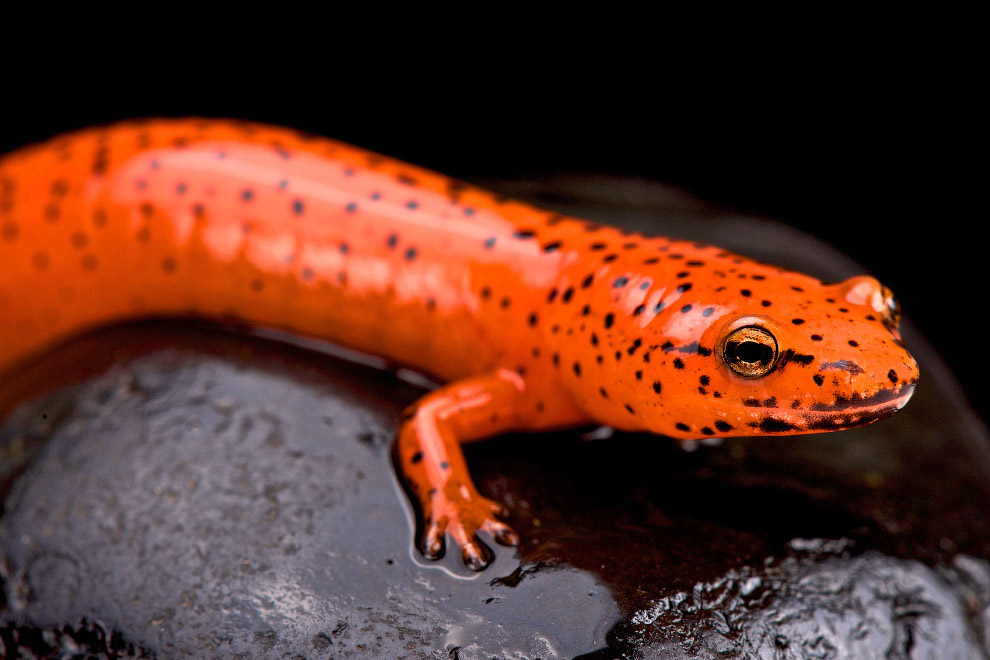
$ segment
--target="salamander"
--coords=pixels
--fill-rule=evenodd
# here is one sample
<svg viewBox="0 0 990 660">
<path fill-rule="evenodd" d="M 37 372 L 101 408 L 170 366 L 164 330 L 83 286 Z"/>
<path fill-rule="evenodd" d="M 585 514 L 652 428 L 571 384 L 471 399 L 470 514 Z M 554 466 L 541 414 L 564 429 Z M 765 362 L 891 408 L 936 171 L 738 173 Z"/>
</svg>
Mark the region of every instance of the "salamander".
<svg viewBox="0 0 990 660">
<path fill-rule="evenodd" d="M 139 120 L 86 129 L 9 153 L 0 162 L 0 375 L 57 340 L 95 326 L 140 317 L 173 316 L 222 319 L 314 337 L 385 358 L 445 383 L 422 396 L 402 415 L 394 445 L 395 462 L 418 516 L 415 547 L 429 559 L 443 556 L 448 539 L 459 548 L 466 566 L 483 569 L 494 551 L 478 537 L 479 531 L 510 547 L 520 540 L 504 520 L 505 507 L 481 495 L 472 482 L 459 444 L 512 432 L 599 425 L 684 439 L 811 433 L 844 429 L 882 419 L 905 405 L 918 382 L 918 367 L 899 336 L 897 303 L 889 290 L 866 274 L 832 284 L 696 242 L 630 232 L 535 208 L 386 157 L 304 132 L 243 121 L 192 118 Z"/>
</svg>

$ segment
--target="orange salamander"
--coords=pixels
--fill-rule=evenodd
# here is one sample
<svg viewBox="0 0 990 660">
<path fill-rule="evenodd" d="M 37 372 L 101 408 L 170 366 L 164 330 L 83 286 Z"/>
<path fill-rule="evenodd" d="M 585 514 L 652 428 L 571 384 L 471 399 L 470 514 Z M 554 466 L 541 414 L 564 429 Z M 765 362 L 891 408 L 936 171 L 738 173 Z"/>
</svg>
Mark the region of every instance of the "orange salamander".
<svg viewBox="0 0 990 660">
<path fill-rule="evenodd" d="M 394 446 L 396 464 L 419 517 L 416 546 L 428 559 L 442 556 L 448 535 L 471 569 L 485 568 L 492 552 L 476 535 L 481 530 L 504 546 L 518 543 L 501 505 L 478 494 L 458 444 L 513 431 L 534 431 L 595 424 L 686 439 L 831 431 L 873 422 L 903 407 L 916 387 L 918 367 L 898 336 L 898 307 L 889 290 L 867 275 L 832 284 L 697 243 L 624 231 L 513 202 L 446 177 L 321 137 L 248 122 L 202 119 L 132 121 L 80 131 L 16 151 L 0 159 L 0 374 L 58 339 L 94 326 L 139 317 L 173 316 L 227 319 L 335 342 L 433 376 L 447 384 L 426 394 L 404 413 Z"/>
</svg>

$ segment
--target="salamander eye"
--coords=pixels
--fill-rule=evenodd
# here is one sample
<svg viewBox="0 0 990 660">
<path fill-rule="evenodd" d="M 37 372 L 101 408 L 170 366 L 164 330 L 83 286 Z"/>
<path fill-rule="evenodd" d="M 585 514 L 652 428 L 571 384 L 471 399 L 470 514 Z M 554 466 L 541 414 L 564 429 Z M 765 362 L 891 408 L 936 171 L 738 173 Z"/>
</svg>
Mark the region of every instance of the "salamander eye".
<svg viewBox="0 0 990 660">
<path fill-rule="evenodd" d="M 901 310 L 898 302 L 890 289 L 884 286 L 882 292 L 884 307 L 885 320 L 891 327 L 897 327 L 901 316 Z"/>
<path fill-rule="evenodd" d="M 778 353 L 778 347 L 777 342 L 773 334 L 759 326 L 745 326 L 734 331 L 725 338 L 722 349 L 722 357 L 725 362 L 736 374 L 748 378 L 757 378 L 768 374 L 774 367 Z"/>
</svg>

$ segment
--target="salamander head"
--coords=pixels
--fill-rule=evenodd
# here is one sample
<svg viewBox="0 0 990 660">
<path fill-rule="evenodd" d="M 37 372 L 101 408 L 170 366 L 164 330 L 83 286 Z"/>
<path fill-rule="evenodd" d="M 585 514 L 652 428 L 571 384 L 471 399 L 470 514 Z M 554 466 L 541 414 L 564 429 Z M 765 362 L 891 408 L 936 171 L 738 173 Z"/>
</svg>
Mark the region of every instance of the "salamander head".
<svg viewBox="0 0 990 660">
<path fill-rule="evenodd" d="M 618 279 L 624 292 L 596 302 L 612 310 L 605 318 L 605 327 L 592 330 L 601 366 L 599 390 L 591 379 L 572 383 L 572 394 L 590 415 L 619 428 L 648 431 L 681 438 L 810 433 L 848 428 L 880 420 L 904 406 L 918 381 L 918 366 L 901 342 L 898 330 L 899 310 L 891 292 L 871 277 L 860 276 L 832 286 L 796 273 L 737 258 L 732 276 L 706 277 L 699 271 L 673 287 L 654 287 L 652 281 L 663 281 L 650 273 L 622 274 Z M 717 271 L 728 275 L 729 267 Z"/>
</svg>

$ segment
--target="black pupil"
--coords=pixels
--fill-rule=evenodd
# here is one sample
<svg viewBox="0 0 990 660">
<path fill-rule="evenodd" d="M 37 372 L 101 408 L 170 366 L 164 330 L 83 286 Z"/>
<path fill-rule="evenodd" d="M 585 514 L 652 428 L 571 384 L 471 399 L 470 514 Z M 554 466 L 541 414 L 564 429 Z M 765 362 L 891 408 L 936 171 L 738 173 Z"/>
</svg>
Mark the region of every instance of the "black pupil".
<svg viewBox="0 0 990 660">
<path fill-rule="evenodd" d="M 752 341 L 745 341 L 730 345 L 731 354 L 739 361 L 752 364 L 756 363 L 761 364 L 768 364 L 772 359 L 772 349 L 767 345 Z"/>
</svg>

